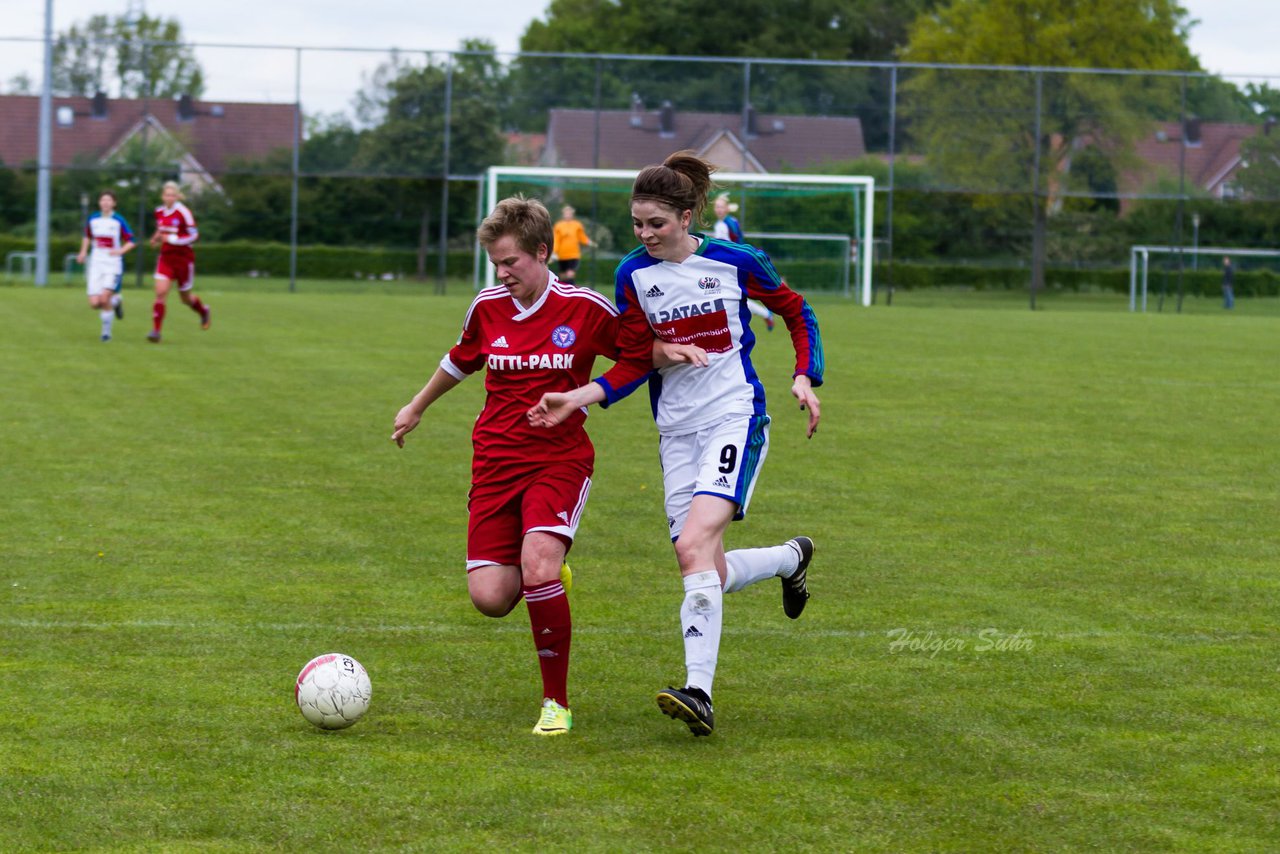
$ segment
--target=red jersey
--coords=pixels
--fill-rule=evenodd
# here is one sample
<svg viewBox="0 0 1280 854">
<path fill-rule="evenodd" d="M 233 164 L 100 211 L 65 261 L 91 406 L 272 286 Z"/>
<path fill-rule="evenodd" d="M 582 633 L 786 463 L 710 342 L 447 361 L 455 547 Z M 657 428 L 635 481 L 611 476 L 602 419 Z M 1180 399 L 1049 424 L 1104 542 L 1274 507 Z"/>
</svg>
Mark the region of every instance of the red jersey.
<svg viewBox="0 0 1280 854">
<path fill-rule="evenodd" d="M 159 254 L 163 257 L 189 259 L 195 258 L 191 245 L 199 238 L 193 214 L 182 202 L 176 202 L 172 208 L 158 207 L 154 212 L 157 233 L 164 235 Z"/>
<path fill-rule="evenodd" d="M 548 288 L 532 308 L 522 308 L 502 285 L 483 289 L 474 300 L 466 316 L 460 340 L 441 361 L 441 368 L 460 380 L 486 366 L 486 400 L 473 429 L 473 478 L 477 480 L 515 469 L 525 469 L 553 462 L 594 462 L 594 449 L 584 429 L 585 411 L 576 413 L 555 429 L 532 428 L 525 415 L 547 392 L 567 392 L 587 383 L 595 357 L 617 358 L 619 325 L 617 312 L 611 301 L 592 290 L 564 284 L 551 275 Z"/>
</svg>

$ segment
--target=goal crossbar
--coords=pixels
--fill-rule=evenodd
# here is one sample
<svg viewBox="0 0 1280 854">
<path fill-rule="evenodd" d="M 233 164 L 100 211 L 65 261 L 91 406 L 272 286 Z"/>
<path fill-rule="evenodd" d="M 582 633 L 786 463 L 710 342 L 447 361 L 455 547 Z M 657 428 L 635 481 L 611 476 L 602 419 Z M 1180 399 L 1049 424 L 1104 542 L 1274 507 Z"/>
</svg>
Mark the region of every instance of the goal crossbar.
<svg viewBox="0 0 1280 854">
<path fill-rule="evenodd" d="M 715 179 L 726 183 L 746 185 L 798 185 L 858 188 L 863 193 L 861 223 L 851 223 L 851 233 L 857 230 L 856 225 L 861 225 L 861 233 L 858 237 L 860 245 L 868 250 L 859 254 L 863 256 L 858 286 L 860 303 L 865 306 L 871 306 L 872 290 L 872 265 L 869 250 L 873 244 L 873 224 L 875 179 L 869 176 L 850 176 L 771 173 L 715 172 Z M 492 166 L 486 172 L 486 210 L 493 210 L 498 201 L 498 184 L 503 177 L 526 177 L 580 179 L 612 179 L 633 180 L 640 170 L 509 166 Z M 494 274 L 491 266 L 486 265 L 486 284 L 494 283 Z"/>
<path fill-rule="evenodd" d="M 1165 245 L 1135 245 L 1131 247 L 1130 262 L 1130 283 L 1129 308 L 1131 312 L 1147 310 L 1149 268 L 1151 254 L 1213 255 L 1245 257 L 1271 257 L 1280 258 L 1280 250 L 1206 246 L 1193 248 Z"/>
</svg>

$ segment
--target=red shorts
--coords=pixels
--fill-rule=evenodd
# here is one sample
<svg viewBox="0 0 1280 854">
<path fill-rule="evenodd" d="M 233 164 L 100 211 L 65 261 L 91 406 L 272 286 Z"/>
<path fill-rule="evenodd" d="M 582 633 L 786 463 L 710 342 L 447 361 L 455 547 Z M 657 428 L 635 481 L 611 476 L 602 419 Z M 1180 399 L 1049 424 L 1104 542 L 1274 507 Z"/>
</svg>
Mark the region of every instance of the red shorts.
<svg viewBox="0 0 1280 854">
<path fill-rule="evenodd" d="M 589 494 L 591 465 L 565 463 L 547 466 L 500 481 L 474 481 L 469 494 L 468 510 L 467 571 L 489 565 L 520 566 L 523 540 L 526 534 L 537 531 L 551 533 L 564 541 L 567 550 L 571 546 Z"/>
<path fill-rule="evenodd" d="M 162 255 L 157 259 L 156 276 L 166 278 L 178 284 L 179 291 L 188 291 L 194 286 L 194 262 L 193 258 L 171 257 Z"/>
</svg>

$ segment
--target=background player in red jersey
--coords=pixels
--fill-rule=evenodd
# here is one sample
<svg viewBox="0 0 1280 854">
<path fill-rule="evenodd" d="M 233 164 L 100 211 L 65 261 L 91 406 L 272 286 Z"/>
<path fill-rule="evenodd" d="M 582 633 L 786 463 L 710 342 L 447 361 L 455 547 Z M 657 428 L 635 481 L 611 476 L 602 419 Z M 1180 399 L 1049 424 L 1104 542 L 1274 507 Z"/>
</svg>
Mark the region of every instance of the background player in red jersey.
<svg viewBox="0 0 1280 854">
<path fill-rule="evenodd" d="M 477 236 L 495 267 L 499 284 L 479 292 L 467 313 L 459 342 L 447 353 L 425 387 L 397 414 L 392 439 L 403 448 L 405 436 L 417 426 L 425 410 L 469 375 L 486 367 L 486 401 L 473 429 L 474 456 L 468 506 L 467 575 L 471 602 L 485 616 L 505 617 L 523 597 L 526 601 L 543 681 L 543 705 L 534 734 L 559 736 L 573 727 L 566 691 L 571 634 L 570 609 L 561 578 L 561 567 L 575 535 L 590 487 L 595 451 L 584 429 L 585 411 L 569 415 L 561 429 L 553 431 L 532 428 L 524 414 L 548 392 L 565 392 L 587 382 L 596 355 L 617 358 L 618 314 L 611 301 L 593 291 L 559 282 L 547 267 L 554 234 L 549 213 L 540 202 L 517 197 L 502 200 L 482 224 Z M 638 373 L 648 373 L 654 352 L 646 349 Z"/>
<path fill-rule="evenodd" d="M 183 195 L 177 182 L 169 181 L 164 184 L 162 192 L 163 205 L 154 211 L 156 229 L 150 239 L 150 245 L 159 248 L 155 278 L 156 298 L 153 307 L 153 329 L 146 338 L 153 343 L 161 341 L 161 331 L 166 309 L 166 302 L 172 283 L 177 283 L 181 300 L 200 316 L 202 330 L 210 327 L 210 310 L 194 292 L 194 251 L 191 247 L 199 237 L 193 214 L 182 202 Z"/>
</svg>

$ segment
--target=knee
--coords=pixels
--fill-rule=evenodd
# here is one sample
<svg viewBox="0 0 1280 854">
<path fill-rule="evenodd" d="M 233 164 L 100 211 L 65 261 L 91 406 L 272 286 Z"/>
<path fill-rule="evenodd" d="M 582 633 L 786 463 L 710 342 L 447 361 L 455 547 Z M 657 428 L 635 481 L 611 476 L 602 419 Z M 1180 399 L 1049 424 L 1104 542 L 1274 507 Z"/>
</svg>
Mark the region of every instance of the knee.
<svg viewBox="0 0 1280 854">
<path fill-rule="evenodd" d="M 703 538 L 698 537 L 695 531 L 684 530 L 674 544 L 677 560 L 682 569 L 695 568 L 708 557 L 708 550 Z"/>
<path fill-rule="evenodd" d="M 525 586 L 535 586 L 558 580 L 565 553 L 564 545 L 550 537 L 527 538 L 522 553 L 522 579 Z"/>
<path fill-rule="evenodd" d="M 518 600 L 518 596 L 510 593 L 491 589 L 482 591 L 471 591 L 471 597 L 474 607 L 482 614 L 488 617 L 497 618 L 503 617 L 510 613 Z"/>
</svg>

